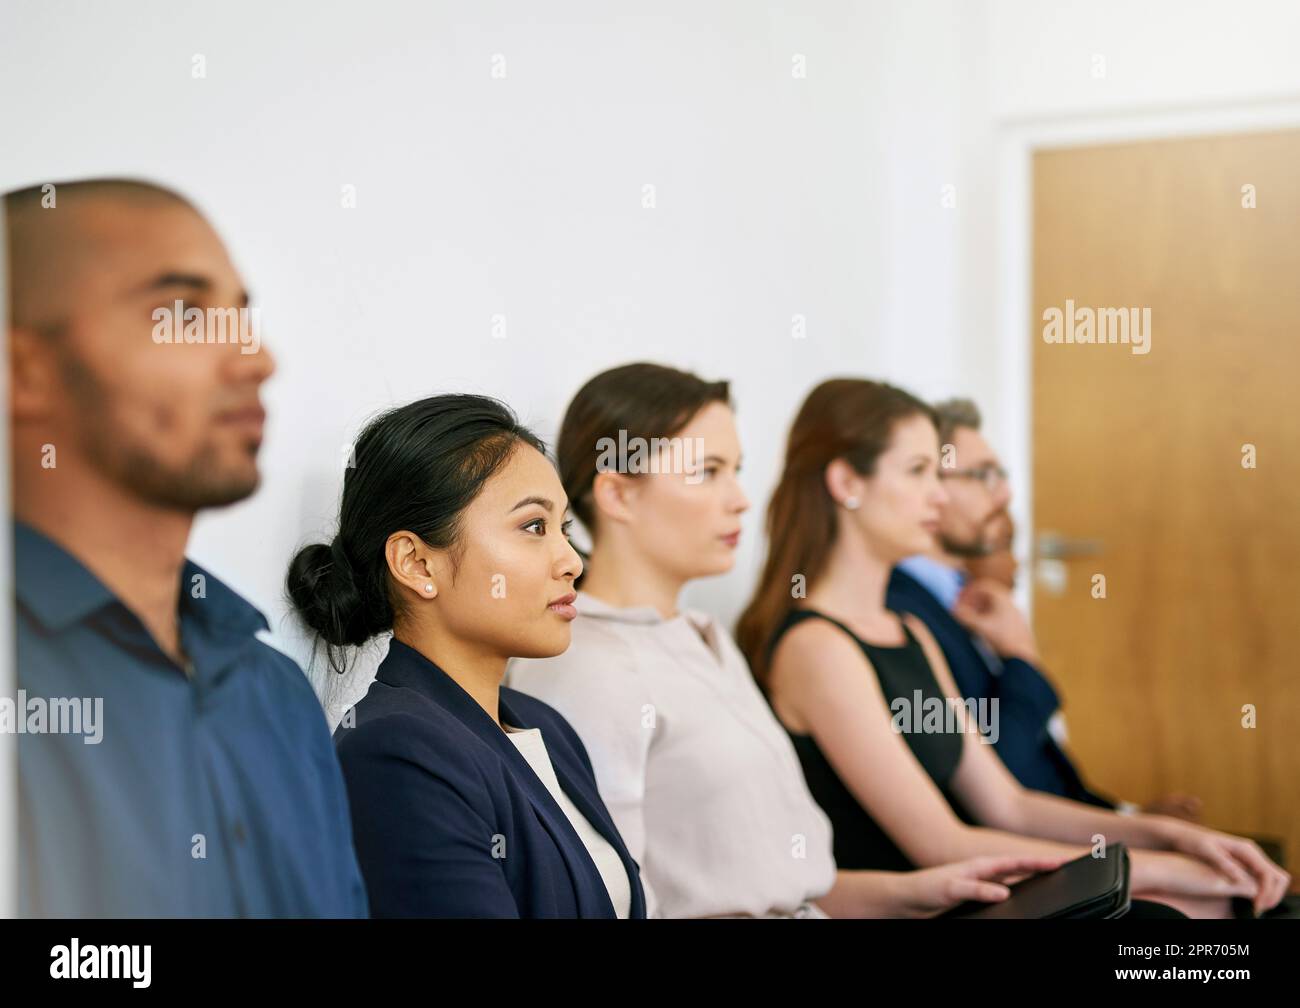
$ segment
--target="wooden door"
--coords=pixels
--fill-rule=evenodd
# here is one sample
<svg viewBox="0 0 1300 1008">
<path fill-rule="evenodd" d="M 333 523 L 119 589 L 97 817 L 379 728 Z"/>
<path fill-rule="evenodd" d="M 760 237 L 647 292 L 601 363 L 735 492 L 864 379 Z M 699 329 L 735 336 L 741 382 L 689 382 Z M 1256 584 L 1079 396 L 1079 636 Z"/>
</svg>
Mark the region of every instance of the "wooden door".
<svg viewBox="0 0 1300 1008">
<path fill-rule="evenodd" d="M 1300 870 L 1300 130 L 1049 150 L 1035 154 L 1033 169 L 1033 515 L 1035 536 L 1051 556 L 1035 563 L 1034 618 L 1046 668 L 1061 688 L 1072 750 L 1095 787 L 1141 803 L 1173 790 L 1202 796 L 1206 822 L 1222 829 L 1283 838 L 1292 874 Z M 1093 338 L 1108 319 L 1120 340 L 1118 308 L 1150 309 L 1149 342 L 1144 347 L 1130 330 L 1128 343 L 1046 342 L 1066 334 L 1047 327 L 1070 303 L 1080 337 L 1093 309 Z"/>
</svg>

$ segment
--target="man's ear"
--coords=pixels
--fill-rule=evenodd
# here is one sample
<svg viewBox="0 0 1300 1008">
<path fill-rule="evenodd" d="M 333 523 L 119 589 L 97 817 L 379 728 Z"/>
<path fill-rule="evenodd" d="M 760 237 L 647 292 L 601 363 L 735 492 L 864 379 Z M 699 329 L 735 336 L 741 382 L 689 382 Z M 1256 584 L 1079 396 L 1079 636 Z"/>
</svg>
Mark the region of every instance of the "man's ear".
<svg viewBox="0 0 1300 1008">
<path fill-rule="evenodd" d="M 840 457 L 828 463 L 824 471 L 824 480 L 826 488 L 837 505 L 843 506 L 845 501 L 850 498 L 861 499 L 865 481 L 861 475 L 856 472 L 850 464 Z"/>
<path fill-rule="evenodd" d="M 442 551 L 432 549 L 416 534 L 406 530 L 391 533 L 385 544 L 385 556 L 389 573 L 397 585 L 424 599 L 431 599 L 436 597 L 445 579 Z"/>
<path fill-rule="evenodd" d="M 616 472 L 598 472 L 594 478 L 591 493 L 594 513 L 612 521 L 625 523 L 633 520 L 633 510 L 638 490 L 636 477 Z"/>
<path fill-rule="evenodd" d="M 43 337 L 29 326 L 11 327 L 8 333 L 9 355 L 9 389 L 10 413 L 14 423 L 38 420 L 48 417 L 57 381 L 57 364 L 50 343 L 50 336 Z"/>
</svg>

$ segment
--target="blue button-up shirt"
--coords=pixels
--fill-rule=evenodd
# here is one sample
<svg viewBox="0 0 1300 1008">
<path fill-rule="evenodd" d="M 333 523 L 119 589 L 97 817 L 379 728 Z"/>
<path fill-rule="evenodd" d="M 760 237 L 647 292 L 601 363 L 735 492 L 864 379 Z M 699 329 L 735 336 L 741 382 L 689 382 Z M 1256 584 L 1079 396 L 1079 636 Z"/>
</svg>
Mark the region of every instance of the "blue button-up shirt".
<svg viewBox="0 0 1300 1008">
<path fill-rule="evenodd" d="M 366 897 L 352 846 L 346 795 L 326 720 L 312 688 L 296 662 L 255 638 L 267 621 L 252 605 L 191 561 L 183 567 L 179 614 L 181 643 L 191 667 L 182 669 L 159 648 L 138 618 L 72 555 L 27 525 L 16 523 L 14 545 L 17 605 L 18 698 L 10 708 L 19 736 L 20 912 L 25 915 L 93 917 L 286 916 L 366 916 Z"/>
<path fill-rule="evenodd" d="M 940 563 L 922 553 L 901 560 L 897 566 L 917 580 L 933 594 L 947 610 L 951 611 L 954 607 L 966 580 L 965 574 L 956 568 Z"/>
</svg>

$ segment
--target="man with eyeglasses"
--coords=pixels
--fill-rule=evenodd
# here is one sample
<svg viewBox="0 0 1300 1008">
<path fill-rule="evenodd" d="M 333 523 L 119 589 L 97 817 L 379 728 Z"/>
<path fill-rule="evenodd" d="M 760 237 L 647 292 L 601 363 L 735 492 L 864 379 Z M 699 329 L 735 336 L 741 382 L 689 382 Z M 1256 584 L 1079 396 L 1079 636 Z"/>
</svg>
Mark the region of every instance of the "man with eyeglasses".
<svg viewBox="0 0 1300 1008">
<path fill-rule="evenodd" d="M 1034 633 L 1012 598 L 1009 582 L 1013 580 L 1015 562 L 992 564 L 992 559 L 1010 557 L 1012 525 L 1008 510 L 1011 495 L 1005 472 L 992 448 L 980 432 L 981 418 L 976 404 L 964 398 L 938 403 L 941 468 L 947 499 L 941 510 L 939 534 L 930 552 L 905 559 L 892 571 L 886 606 L 897 612 L 911 612 L 924 621 L 941 646 L 958 687 L 967 698 L 997 700 L 999 727 L 995 749 L 1014 776 L 1026 787 L 1122 811 L 1135 811 L 1138 806 L 1105 798 L 1089 789 L 1064 748 L 1065 734 L 1057 692 L 1039 668 L 1040 660 Z M 1175 794 L 1152 804 L 1146 810 L 1195 820 L 1199 813 L 1199 800 Z M 992 566 L 1002 570 L 1002 578 L 988 575 Z"/>
</svg>

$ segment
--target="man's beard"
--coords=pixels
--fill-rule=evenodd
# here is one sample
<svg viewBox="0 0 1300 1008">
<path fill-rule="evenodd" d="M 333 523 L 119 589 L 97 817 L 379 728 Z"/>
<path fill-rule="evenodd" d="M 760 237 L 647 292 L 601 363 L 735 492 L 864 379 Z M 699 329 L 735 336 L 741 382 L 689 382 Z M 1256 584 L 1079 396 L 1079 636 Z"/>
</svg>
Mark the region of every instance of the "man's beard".
<svg viewBox="0 0 1300 1008">
<path fill-rule="evenodd" d="M 169 468 L 163 465 L 142 446 L 119 446 L 109 466 L 104 466 L 109 460 L 100 455 L 100 466 L 110 469 L 115 479 L 152 504 L 176 510 L 192 512 L 207 508 L 224 506 L 245 499 L 257 489 L 260 477 L 254 467 L 251 474 L 222 472 L 217 467 L 216 453 L 208 449 L 202 450 L 183 467 Z"/>
<path fill-rule="evenodd" d="M 992 545 L 982 538 L 972 542 L 964 542 L 947 537 L 941 533 L 938 537 L 939 544 L 948 554 L 968 559 L 984 557 L 996 551 Z"/>
<path fill-rule="evenodd" d="M 90 419 L 85 432 L 86 457 L 93 466 L 116 483 L 152 505 L 192 513 L 204 508 L 224 506 L 245 499 L 255 491 L 261 479 L 254 463 L 249 470 L 221 469 L 218 450 L 212 445 L 203 445 L 190 460 L 179 466 L 168 465 L 159 459 L 148 441 L 129 433 L 124 425 L 114 423 L 110 397 L 99 382 L 84 368 L 73 364 L 70 375 L 81 407 Z"/>
<path fill-rule="evenodd" d="M 996 523 L 1006 515 L 1005 510 L 998 510 L 991 515 L 981 524 L 979 533 L 973 540 L 965 541 L 955 539 L 940 532 L 937 537 L 940 546 L 949 554 L 967 559 L 979 558 L 1000 552 L 1010 546 L 1009 542 L 1005 544 L 994 541 L 990 533 Z"/>
</svg>

